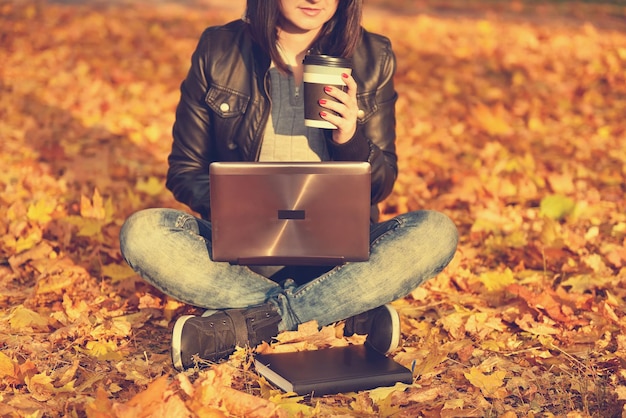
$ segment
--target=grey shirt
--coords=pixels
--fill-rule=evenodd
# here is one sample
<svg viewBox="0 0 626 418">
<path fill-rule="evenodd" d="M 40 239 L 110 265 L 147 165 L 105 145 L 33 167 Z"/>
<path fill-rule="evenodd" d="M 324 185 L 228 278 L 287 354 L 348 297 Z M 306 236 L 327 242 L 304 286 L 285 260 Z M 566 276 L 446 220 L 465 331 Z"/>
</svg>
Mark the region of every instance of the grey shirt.
<svg viewBox="0 0 626 418">
<path fill-rule="evenodd" d="M 270 78 L 272 109 L 265 131 L 259 159 L 261 161 L 320 161 L 329 159 L 328 151 L 322 129 L 304 126 L 304 102 L 300 86 L 296 86 L 294 76 L 281 73 L 277 68 L 273 67 L 269 69 Z"/>
</svg>

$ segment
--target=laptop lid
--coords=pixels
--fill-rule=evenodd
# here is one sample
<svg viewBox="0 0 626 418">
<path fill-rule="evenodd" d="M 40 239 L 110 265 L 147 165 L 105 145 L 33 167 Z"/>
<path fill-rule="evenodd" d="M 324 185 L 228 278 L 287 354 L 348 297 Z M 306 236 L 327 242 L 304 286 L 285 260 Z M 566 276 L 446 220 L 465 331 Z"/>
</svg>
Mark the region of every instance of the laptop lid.
<svg viewBox="0 0 626 418">
<path fill-rule="evenodd" d="M 334 162 L 217 162 L 210 165 L 212 241 L 212 257 L 214 261 L 227 261 L 235 264 L 252 265 L 336 265 L 351 261 L 364 261 L 369 259 L 370 201 L 371 197 L 371 168 L 368 162 Z"/>
</svg>

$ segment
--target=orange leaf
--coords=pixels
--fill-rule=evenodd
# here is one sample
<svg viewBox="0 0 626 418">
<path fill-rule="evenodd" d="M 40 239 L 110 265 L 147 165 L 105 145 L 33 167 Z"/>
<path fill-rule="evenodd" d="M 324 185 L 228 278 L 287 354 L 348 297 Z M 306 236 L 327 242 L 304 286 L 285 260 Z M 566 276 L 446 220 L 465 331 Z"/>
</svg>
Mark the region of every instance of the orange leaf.
<svg viewBox="0 0 626 418">
<path fill-rule="evenodd" d="M 477 125 L 489 134 L 495 136 L 506 136 L 512 134 L 512 128 L 506 120 L 506 112 L 502 106 L 491 109 L 482 103 L 478 103 L 472 110 L 472 116 Z"/>
<path fill-rule="evenodd" d="M 98 387 L 95 400 L 90 403 L 86 405 L 86 413 L 88 418 L 109 418 L 117 416 L 113 413 L 112 406 L 112 402 L 108 398 L 108 394 L 102 387 Z"/>
<path fill-rule="evenodd" d="M 168 385 L 168 376 L 161 376 L 151 383 L 144 391 L 137 394 L 125 404 L 115 404 L 114 409 L 117 416 L 124 416 L 140 418 L 145 417 L 156 416 L 155 412 L 159 409 L 165 398 Z"/>
<path fill-rule="evenodd" d="M 542 293 L 537 294 L 518 284 L 512 284 L 507 286 L 507 290 L 523 299 L 531 308 L 544 312 L 551 318 L 556 321 L 566 324 L 571 324 L 576 322 L 576 318 L 572 317 L 572 315 L 566 315 L 563 311 L 564 307 L 569 312 L 569 307 L 565 306 L 563 301 L 550 289 L 545 289 Z"/>
</svg>

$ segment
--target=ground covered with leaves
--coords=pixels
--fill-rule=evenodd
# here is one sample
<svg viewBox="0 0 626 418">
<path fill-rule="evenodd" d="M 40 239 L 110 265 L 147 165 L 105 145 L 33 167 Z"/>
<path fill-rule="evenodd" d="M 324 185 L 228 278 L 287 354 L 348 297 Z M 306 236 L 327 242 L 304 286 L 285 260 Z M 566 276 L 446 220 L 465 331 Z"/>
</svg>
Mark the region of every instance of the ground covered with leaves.
<svg viewBox="0 0 626 418">
<path fill-rule="evenodd" d="M 176 373 L 169 364 L 169 340 L 173 317 L 196 310 L 170 299 L 144 283 L 122 262 L 117 236 L 123 220 L 135 210 L 156 206 L 179 207 L 163 186 L 179 84 L 186 72 L 190 55 L 203 28 L 241 16 L 242 6 L 219 9 L 198 3 L 140 2 L 93 4 L 0 0 L 0 417 L 83 416 L 95 417 L 190 416 L 358 416 L 441 417 L 622 416 L 626 395 L 626 237 L 626 34 L 623 7 L 585 5 L 585 13 L 562 14 L 563 8 L 526 8 L 522 2 L 474 2 L 466 14 L 457 1 L 452 9 L 429 9 L 425 0 L 417 14 L 404 15 L 368 8 L 365 26 L 391 37 L 398 57 L 398 143 L 401 173 L 392 196 L 381 207 L 386 217 L 412 209 L 433 208 L 449 214 L 458 225 L 462 238 L 455 259 L 441 275 L 395 304 L 402 315 L 404 345 L 392 355 L 414 372 L 414 384 L 324 397 L 299 397 L 281 393 L 253 372 L 249 349 L 238 350 L 227 362 L 199 371 Z M 299 331 L 281 334 L 279 342 L 258 348 L 264 351 L 312 349 L 363 342 L 341 338 L 341 324 L 318 331 L 315 324 L 306 324 Z"/>
</svg>

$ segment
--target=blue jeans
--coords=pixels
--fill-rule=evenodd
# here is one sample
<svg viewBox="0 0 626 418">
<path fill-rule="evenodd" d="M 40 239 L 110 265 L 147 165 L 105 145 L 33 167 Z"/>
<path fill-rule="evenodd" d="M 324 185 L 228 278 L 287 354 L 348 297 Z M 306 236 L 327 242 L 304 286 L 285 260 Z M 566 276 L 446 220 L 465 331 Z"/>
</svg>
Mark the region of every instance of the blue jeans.
<svg viewBox="0 0 626 418">
<path fill-rule="evenodd" d="M 211 223 L 183 212 L 170 209 L 146 209 L 131 215 L 124 224 L 120 234 L 121 251 L 128 264 L 148 282 L 163 292 L 185 303 L 209 309 L 245 308 L 269 302 L 277 307 L 282 319 L 278 330 L 295 330 L 299 324 L 313 320 L 324 326 L 380 306 L 405 296 L 441 271 L 452 259 L 456 250 L 458 235 L 456 227 L 447 216 L 435 211 L 416 211 L 400 215 L 390 220 L 372 225 L 370 235 L 370 259 L 365 262 L 351 262 L 330 268 L 307 282 L 298 285 L 295 280 L 275 281 L 244 266 L 212 261 Z"/>
</svg>

